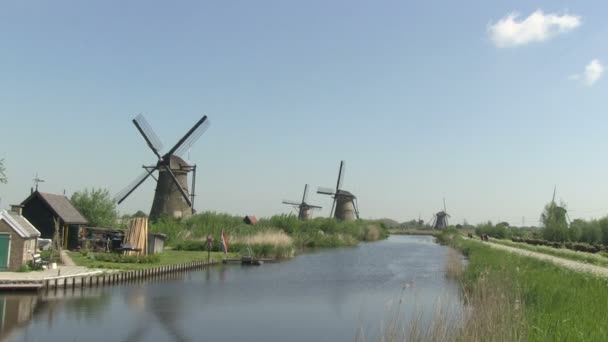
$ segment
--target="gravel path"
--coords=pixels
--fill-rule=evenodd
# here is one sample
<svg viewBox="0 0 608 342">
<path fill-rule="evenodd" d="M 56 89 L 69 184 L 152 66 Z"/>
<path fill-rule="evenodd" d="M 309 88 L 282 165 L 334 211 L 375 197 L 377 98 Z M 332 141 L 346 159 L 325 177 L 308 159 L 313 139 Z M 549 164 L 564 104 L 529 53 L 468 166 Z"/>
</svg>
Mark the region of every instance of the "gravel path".
<svg viewBox="0 0 608 342">
<path fill-rule="evenodd" d="M 494 248 L 499 249 L 518 254 L 550 262 L 556 265 L 576 271 L 583 272 L 588 272 L 599 276 L 608 278 L 608 268 L 598 266 L 554 256 L 512 247 L 490 242 L 482 242 Z"/>
</svg>

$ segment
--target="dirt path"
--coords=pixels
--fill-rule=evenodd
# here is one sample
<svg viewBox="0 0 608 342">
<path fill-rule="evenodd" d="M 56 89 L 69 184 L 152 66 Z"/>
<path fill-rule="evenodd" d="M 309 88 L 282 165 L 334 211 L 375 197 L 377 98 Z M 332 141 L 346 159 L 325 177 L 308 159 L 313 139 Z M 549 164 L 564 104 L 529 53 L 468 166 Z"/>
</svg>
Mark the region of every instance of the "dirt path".
<svg viewBox="0 0 608 342">
<path fill-rule="evenodd" d="M 494 248 L 510 252 L 547 261 L 559 266 L 576 271 L 583 272 L 588 272 L 599 276 L 608 278 L 608 268 L 584 263 L 541 253 L 498 244 L 491 242 L 483 242 Z"/>
</svg>

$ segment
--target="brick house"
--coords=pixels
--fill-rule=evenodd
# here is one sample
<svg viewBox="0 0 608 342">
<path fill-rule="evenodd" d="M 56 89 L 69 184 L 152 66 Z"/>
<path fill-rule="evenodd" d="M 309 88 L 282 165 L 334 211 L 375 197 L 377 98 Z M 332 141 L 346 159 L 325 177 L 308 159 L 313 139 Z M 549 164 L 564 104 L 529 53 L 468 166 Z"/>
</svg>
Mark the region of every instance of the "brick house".
<svg viewBox="0 0 608 342">
<path fill-rule="evenodd" d="M 37 250 L 37 238 L 40 237 L 40 233 L 21 213 L 22 206 L 17 205 L 13 205 L 10 212 L 5 210 L 0 211 L 0 271 L 15 271 L 32 259 Z"/>
</svg>

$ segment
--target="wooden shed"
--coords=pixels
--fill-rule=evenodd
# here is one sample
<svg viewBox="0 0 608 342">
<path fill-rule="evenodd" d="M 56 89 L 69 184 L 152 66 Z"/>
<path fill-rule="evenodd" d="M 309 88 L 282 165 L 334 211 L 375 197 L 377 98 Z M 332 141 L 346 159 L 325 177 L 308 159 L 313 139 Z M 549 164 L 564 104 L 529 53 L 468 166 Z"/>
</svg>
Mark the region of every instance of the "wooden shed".
<svg viewBox="0 0 608 342">
<path fill-rule="evenodd" d="M 75 207 L 74 207 L 66 196 L 44 193 L 35 190 L 29 197 L 22 202 L 23 210 L 23 216 L 33 224 L 40 232 L 42 238 L 52 239 L 55 231 L 55 220 L 59 221 L 59 241 L 62 247 L 68 249 L 77 248 L 79 244 L 79 234 L 80 228 L 89 223 Z"/>
<path fill-rule="evenodd" d="M 256 224 L 258 220 L 257 220 L 256 216 L 252 215 L 248 215 L 244 217 L 243 222 L 246 224 L 250 225 L 254 225 Z"/>
<path fill-rule="evenodd" d="M 15 271 L 32 259 L 37 250 L 37 238 L 40 237 L 40 233 L 26 218 L 21 215 L 21 206 L 12 206 L 11 212 L 4 210 L 0 211 L 0 271 Z"/>
</svg>

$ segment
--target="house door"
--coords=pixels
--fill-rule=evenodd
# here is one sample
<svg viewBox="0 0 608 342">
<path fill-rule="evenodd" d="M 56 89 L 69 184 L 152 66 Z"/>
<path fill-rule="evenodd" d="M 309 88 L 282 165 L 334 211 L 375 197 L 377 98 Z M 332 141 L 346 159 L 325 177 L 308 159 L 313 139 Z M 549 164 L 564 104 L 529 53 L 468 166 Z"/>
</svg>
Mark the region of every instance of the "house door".
<svg viewBox="0 0 608 342">
<path fill-rule="evenodd" d="M 10 239 L 10 235 L 8 234 L 0 234 L 0 271 L 6 271 L 8 267 L 9 253 Z"/>
</svg>

